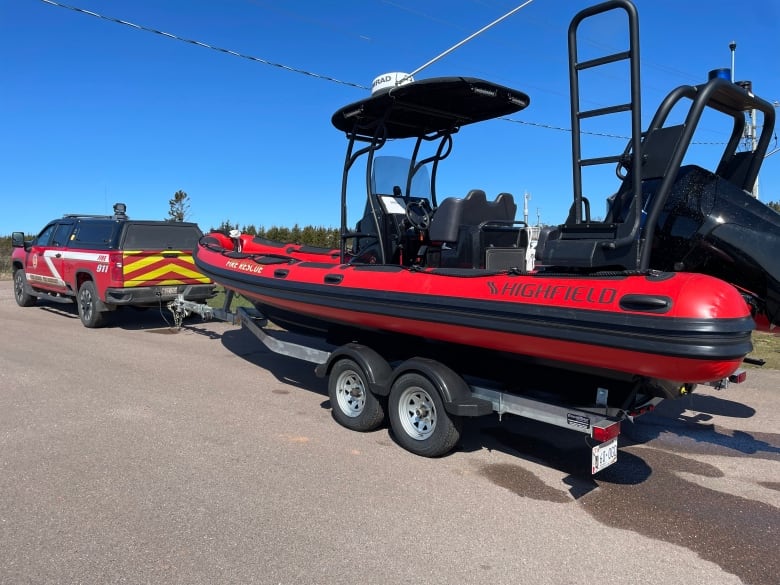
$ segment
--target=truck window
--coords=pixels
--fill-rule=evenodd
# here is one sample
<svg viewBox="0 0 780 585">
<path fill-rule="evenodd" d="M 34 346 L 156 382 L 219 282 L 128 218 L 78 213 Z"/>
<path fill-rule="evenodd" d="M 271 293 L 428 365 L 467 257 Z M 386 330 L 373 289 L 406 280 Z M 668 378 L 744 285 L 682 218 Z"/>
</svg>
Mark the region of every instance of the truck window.
<svg viewBox="0 0 780 585">
<path fill-rule="evenodd" d="M 127 250 L 193 250 L 202 234 L 196 224 L 178 224 L 174 222 L 155 224 L 131 224 L 127 226 L 124 238 L 123 248 Z"/>
<path fill-rule="evenodd" d="M 114 240 L 114 234 L 119 224 L 116 221 L 110 220 L 101 221 L 99 220 L 80 221 L 70 241 L 70 247 L 75 247 L 93 249 L 110 249 Z"/>
<path fill-rule="evenodd" d="M 66 223 L 62 223 L 58 224 L 53 236 L 51 240 L 51 245 L 57 247 L 63 247 L 67 244 L 69 236 L 73 228 L 73 223 L 70 222 Z"/>
<path fill-rule="evenodd" d="M 44 228 L 34 240 L 34 245 L 41 246 L 48 246 L 51 240 L 56 224 L 50 224 Z"/>
</svg>

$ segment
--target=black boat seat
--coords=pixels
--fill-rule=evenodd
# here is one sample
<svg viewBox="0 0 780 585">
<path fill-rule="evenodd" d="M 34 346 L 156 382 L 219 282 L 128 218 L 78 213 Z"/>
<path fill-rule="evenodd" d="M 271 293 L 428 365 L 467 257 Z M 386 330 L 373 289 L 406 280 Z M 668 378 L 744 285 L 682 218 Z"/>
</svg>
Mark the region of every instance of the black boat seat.
<svg viewBox="0 0 780 585">
<path fill-rule="evenodd" d="M 437 208 L 432 218 L 428 233 L 431 243 L 428 264 L 443 267 L 504 269 L 523 266 L 527 244 L 522 242 L 523 231 L 515 224 L 516 205 L 512 194 L 502 193 L 493 201 L 488 201 L 483 190 L 471 190 L 465 198 L 446 198 Z"/>
<path fill-rule="evenodd" d="M 489 202 L 483 190 L 474 189 L 470 191 L 465 198 L 445 198 L 437 208 L 429 228 L 429 237 L 432 242 L 456 242 L 458 238 L 458 233 L 461 226 L 477 226 L 485 222 L 504 221 L 510 223 L 514 220 L 517 207 L 511 194 L 503 193 L 498 196 L 495 201 Z"/>
<path fill-rule="evenodd" d="M 537 240 L 535 251 L 535 259 L 536 263 L 542 263 L 544 258 L 544 249 L 548 239 L 553 231 L 554 232 L 557 228 L 549 226 L 543 226 L 540 230 Z M 553 239 L 556 237 L 553 235 Z"/>
<path fill-rule="evenodd" d="M 633 270 L 637 268 L 641 231 L 644 227 L 644 209 L 654 197 L 660 185 L 660 180 L 671 172 L 671 163 L 684 130 L 684 124 L 652 129 L 643 136 L 641 147 L 641 165 L 638 169 L 628 168 L 617 192 L 607 199 L 608 205 L 606 216 L 603 221 L 590 221 L 588 204 L 581 222 L 576 221 L 573 206 L 565 223 L 548 233 L 542 245 L 537 244 L 537 258 L 541 264 L 566 268 L 617 270 Z M 638 231 L 634 231 L 634 213 L 642 214 Z M 638 172 L 641 192 L 636 195 L 633 183 Z M 621 245 L 607 245 L 611 240 Z M 626 157 L 626 165 L 630 159 Z"/>
<path fill-rule="evenodd" d="M 658 128 L 648 132 L 643 138 L 642 145 L 642 165 L 639 171 L 642 187 L 642 197 L 639 204 L 644 206 L 657 189 L 658 184 L 652 180 L 663 178 L 669 172 L 671 159 L 684 129 L 684 125 L 676 125 L 663 128 Z M 634 194 L 632 184 L 634 169 L 629 169 L 621 184 L 618 192 L 608 199 L 608 208 L 604 223 L 617 223 L 624 222 L 629 215 L 631 207 L 637 203 L 633 201 Z"/>
</svg>

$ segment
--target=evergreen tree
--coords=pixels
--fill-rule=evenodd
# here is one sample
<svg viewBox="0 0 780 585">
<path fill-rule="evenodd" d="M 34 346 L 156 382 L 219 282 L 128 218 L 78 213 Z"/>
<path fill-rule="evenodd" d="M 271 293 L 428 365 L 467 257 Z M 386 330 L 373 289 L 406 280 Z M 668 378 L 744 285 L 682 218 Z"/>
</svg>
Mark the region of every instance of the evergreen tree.
<svg viewBox="0 0 780 585">
<path fill-rule="evenodd" d="M 212 227 L 209 231 L 218 231 L 227 234 L 234 229 L 239 229 L 238 223 L 232 224 L 229 219 L 227 219 L 222 221 L 222 222 L 216 229 Z"/>
<path fill-rule="evenodd" d="M 290 241 L 297 244 L 302 244 L 302 231 L 299 225 L 296 222 L 290 231 L 289 238 Z"/>
<path fill-rule="evenodd" d="M 188 194 L 179 189 L 169 201 L 170 208 L 168 214 L 168 221 L 177 222 L 182 222 L 186 220 L 190 207 Z"/>
</svg>

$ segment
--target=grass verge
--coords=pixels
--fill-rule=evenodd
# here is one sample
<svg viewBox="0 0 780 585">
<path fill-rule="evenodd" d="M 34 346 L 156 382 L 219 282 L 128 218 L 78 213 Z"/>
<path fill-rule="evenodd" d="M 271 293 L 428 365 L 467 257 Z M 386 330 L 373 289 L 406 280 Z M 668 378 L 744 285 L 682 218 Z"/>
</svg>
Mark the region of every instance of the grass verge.
<svg viewBox="0 0 780 585">
<path fill-rule="evenodd" d="M 215 308 L 223 308 L 226 294 L 224 288 L 218 286 L 216 296 L 208 300 L 208 305 Z M 250 308 L 254 306 L 246 299 L 240 295 L 235 295 L 229 309 L 234 310 L 238 307 L 245 307 Z"/>
<path fill-rule="evenodd" d="M 752 358 L 761 359 L 767 361 L 763 368 L 768 369 L 780 369 L 780 332 L 775 334 L 755 331 L 752 338 L 754 348 L 753 352 L 748 355 Z"/>
</svg>

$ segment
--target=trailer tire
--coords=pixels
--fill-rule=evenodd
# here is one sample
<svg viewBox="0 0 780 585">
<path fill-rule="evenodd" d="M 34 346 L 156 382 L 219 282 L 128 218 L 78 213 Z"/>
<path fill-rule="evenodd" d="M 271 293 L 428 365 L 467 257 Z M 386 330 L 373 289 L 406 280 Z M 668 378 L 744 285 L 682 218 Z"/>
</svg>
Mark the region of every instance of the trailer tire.
<svg viewBox="0 0 780 585">
<path fill-rule="evenodd" d="M 341 425 L 354 431 L 365 432 L 374 430 L 382 424 L 385 418 L 385 412 L 382 402 L 370 392 L 366 374 L 358 363 L 348 358 L 341 358 L 333 365 L 330 372 L 328 382 L 328 391 L 334 419 Z"/>
<path fill-rule="evenodd" d="M 409 372 L 400 376 L 392 385 L 389 396 L 389 413 L 390 425 L 396 441 L 407 450 L 418 455 L 428 457 L 439 457 L 451 451 L 460 438 L 462 427 L 462 417 L 448 415 L 436 387 L 427 377 L 415 372 Z"/>
<path fill-rule="evenodd" d="M 100 311 L 100 303 L 94 283 L 88 279 L 81 286 L 78 291 L 77 298 L 77 308 L 80 319 L 83 325 L 88 328 L 95 328 L 102 327 L 105 323 L 105 313 Z"/>
<path fill-rule="evenodd" d="M 34 296 L 27 293 L 27 281 L 25 273 L 23 269 L 19 268 L 14 272 L 13 281 L 14 279 L 14 296 L 18 305 L 22 307 L 29 307 L 36 304 L 37 298 Z"/>
</svg>

